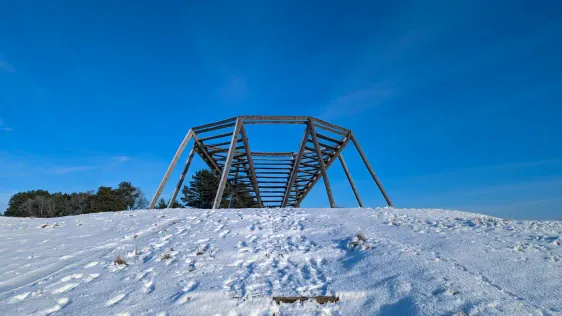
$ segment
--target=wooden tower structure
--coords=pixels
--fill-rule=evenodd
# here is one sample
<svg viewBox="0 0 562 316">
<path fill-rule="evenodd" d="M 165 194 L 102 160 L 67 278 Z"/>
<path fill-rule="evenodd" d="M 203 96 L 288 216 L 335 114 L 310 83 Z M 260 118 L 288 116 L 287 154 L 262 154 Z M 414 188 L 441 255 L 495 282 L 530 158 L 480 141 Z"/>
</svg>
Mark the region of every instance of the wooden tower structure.
<svg viewBox="0 0 562 316">
<path fill-rule="evenodd" d="M 150 208 L 154 208 L 174 169 L 190 140 L 194 141 L 177 184 L 170 199 L 169 206 L 175 201 L 195 154 L 199 155 L 207 165 L 220 179 L 219 185 L 214 202 L 213 208 L 219 207 L 226 186 L 236 185 L 253 197 L 255 207 L 298 207 L 319 180 L 322 177 L 331 207 L 336 207 L 327 172 L 328 168 L 338 159 L 341 164 L 360 207 L 364 207 L 344 159 L 342 152 L 351 141 L 354 145 L 383 196 L 389 206 L 393 205 L 352 132 L 344 128 L 313 117 L 301 116 L 239 116 L 220 121 L 191 128 L 181 143 L 168 168 L 150 204 Z M 255 152 L 251 150 L 245 127 L 251 124 L 300 124 L 305 126 L 304 134 L 297 152 Z"/>
</svg>

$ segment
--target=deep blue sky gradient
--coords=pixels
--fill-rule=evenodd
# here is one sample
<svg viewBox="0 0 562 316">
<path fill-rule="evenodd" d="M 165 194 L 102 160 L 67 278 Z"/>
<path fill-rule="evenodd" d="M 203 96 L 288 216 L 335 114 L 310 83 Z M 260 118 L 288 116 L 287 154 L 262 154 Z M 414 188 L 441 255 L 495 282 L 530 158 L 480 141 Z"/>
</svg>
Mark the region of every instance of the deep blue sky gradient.
<svg viewBox="0 0 562 316">
<path fill-rule="evenodd" d="M 42 188 L 52 191 L 87 190 L 128 180 L 141 187 L 150 199 L 178 145 L 189 127 L 238 115 L 313 115 L 353 130 L 397 207 L 453 208 L 513 218 L 562 220 L 562 2 L 554 1 L 198 1 L 0 1 L 0 210 L 4 208 L 10 196 L 17 191 Z M 353 148 L 344 153 L 365 202 L 372 207 L 385 204 Z M 339 165 L 335 163 L 330 171 L 338 205 L 355 206 L 354 199 Z M 268 150 L 277 142 L 266 141 L 272 130 L 252 126 L 248 131 L 254 150 Z M 323 186 L 320 182 L 302 206 L 328 206 Z M 303 127 L 289 127 L 283 130 L 295 139 L 281 149 L 296 150 Z M 198 159 L 192 171 L 204 165 Z"/>
</svg>

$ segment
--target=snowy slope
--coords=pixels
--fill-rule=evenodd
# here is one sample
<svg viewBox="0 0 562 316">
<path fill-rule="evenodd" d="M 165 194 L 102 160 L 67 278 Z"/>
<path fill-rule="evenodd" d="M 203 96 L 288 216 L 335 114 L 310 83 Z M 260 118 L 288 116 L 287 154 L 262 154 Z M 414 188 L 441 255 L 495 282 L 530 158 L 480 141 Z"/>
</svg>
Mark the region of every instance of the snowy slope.
<svg viewBox="0 0 562 316">
<path fill-rule="evenodd" d="M 562 314 L 562 222 L 530 221 L 511 221 L 470 213 L 438 210 L 368 209 L 298 209 L 190 210 L 175 209 L 118 212 L 51 219 L 0 218 L 0 315 L 58 314 L 108 315 L 121 313 L 135 315 L 273 315 L 417 315 L 472 315 Z M 276 305 L 271 296 L 334 295 L 340 302 L 321 305 L 313 301 Z M 129 265 L 116 265 L 113 261 L 120 254 Z M 367 238 L 355 246 L 358 231 Z"/>
</svg>

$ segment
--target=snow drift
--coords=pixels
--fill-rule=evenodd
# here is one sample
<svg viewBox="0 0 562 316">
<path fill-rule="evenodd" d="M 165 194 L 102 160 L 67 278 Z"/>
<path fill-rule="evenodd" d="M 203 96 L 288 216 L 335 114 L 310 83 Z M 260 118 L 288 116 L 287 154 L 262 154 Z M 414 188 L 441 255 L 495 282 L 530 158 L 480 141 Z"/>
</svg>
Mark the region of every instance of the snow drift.
<svg viewBox="0 0 562 316">
<path fill-rule="evenodd" d="M 524 314 L 545 315 L 562 313 L 562 247 L 561 243 L 562 221 L 516 221 L 457 211 L 386 209 L 266 209 L 220 210 L 170 209 L 103 213 L 51 219 L 0 218 L 0 315 L 53 314 L 108 315 L 112 314 L 133 315 L 273 315 L 429 315 L 462 314 L 511 315 Z M 322 304 L 312 301 L 276 304 L 272 296 L 317 296 L 338 297 L 338 302 Z"/>
</svg>

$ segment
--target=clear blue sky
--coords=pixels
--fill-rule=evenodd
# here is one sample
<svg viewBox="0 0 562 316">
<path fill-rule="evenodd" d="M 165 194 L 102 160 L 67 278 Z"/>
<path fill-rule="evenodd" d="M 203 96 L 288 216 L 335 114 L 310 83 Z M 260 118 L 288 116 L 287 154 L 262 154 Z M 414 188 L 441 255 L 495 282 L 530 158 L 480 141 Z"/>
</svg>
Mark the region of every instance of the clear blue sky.
<svg viewBox="0 0 562 316">
<path fill-rule="evenodd" d="M 562 219 L 562 8 L 560 1 L 454 1 L 176 1 L 0 1 L 0 209 L 4 208 L 11 195 L 17 191 L 42 188 L 52 191 L 80 191 L 129 180 L 151 196 L 184 134 L 192 126 L 238 115 L 313 115 L 353 130 L 397 207 L 452 208 L 514 218 L 541 219 Z M 367 205 L 385 205 L 353 148 L 344 152 Z M 355 206 L 353 196 L 337 163 L 330 171 L 338 205 Z M 329 206 L 320 182 L 303 206 Z M 268 148 L 266 129 L 248 130 L 255 149 Z M 288 150 L 299 146 L 298 137 Z M 199 159 L 194 168 L 203 166 Z"/>
</svg>

